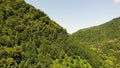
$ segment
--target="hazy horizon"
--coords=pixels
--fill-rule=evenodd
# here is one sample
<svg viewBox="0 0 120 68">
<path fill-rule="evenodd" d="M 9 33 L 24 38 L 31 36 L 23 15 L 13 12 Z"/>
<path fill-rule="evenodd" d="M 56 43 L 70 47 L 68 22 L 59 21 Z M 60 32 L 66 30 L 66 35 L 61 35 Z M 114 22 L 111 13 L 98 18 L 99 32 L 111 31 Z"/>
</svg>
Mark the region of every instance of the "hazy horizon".
<svg viewBox="0 0 120 68">
<path fill-rule="evenodd" d="M 92 0 L 65 0 L 66 1 L 62 0 L 54 0 L 50 1 L 50 0 L 49 1 L 45 0 L 24 0 L 28 3 L 32 5 L 38 9 L 39 9 L 45 12 L 51 19 L 55 21 L 59 24 L 64 28 L 67 29 L 68 33 L 72 33 L 78 31 L 80 29 L 86 28 L 99 25 L 111 20 L 114 18 L 119 17 L 120 15 L 120 0 L 98 0 L 100 1 Z"/>
</svg>

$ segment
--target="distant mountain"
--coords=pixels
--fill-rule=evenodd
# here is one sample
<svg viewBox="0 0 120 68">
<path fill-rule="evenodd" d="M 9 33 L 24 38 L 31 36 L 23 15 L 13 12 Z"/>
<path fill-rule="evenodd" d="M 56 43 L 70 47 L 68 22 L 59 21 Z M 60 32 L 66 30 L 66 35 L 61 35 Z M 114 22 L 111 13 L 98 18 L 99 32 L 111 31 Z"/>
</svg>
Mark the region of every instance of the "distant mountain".
<svg viewBox="0 0 120 68">
<path fill-rule="evenodd" d="M 72 34 L 73 37 L 84 43 L 93 43 L 102 42 L 106 42 L 112 39 L 120 39 L 120 33 L 119 35 L 120 27 L 120 18 L 115 18 L 117 19 L 113 19 L 113 20 L 99 26 L 97 26 L 93 27 L 80 30 Z M 90 39 L 92 40 L 89 40 Z"/>
<path fill-rule="evenodd" d="M 85 46 L 90 48 L 90 49 L 98 52 L 99 53 L 104 53 L 100 56 L 106 61 L 104 62 L 109 62 L 109 64 L 110 64 L 112 68 L 119 68 L 120 66 L 120 60 L 119 62 L 120 58 L 120 17 L 118 18 L 116 18 L 106 23 L 99 26 L 95 26 L 93 27 L 80 30 L 72 34 L 72 37 L 79 41 L 81 44 Z"/>
</svg>

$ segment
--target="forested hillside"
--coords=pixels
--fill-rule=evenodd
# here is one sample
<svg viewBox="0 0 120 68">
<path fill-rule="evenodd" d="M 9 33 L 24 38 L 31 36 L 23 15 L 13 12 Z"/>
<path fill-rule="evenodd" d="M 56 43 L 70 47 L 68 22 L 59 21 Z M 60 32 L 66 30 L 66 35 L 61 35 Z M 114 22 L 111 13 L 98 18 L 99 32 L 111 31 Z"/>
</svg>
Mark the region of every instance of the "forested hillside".
<svg viewBox="0 0 120 68">
<path fill-rule="evenodd" d="M 119 68 L 120 66 L 119 58 L 120 56 L 120 49 L 119 42 L 120 38 L 119 33 L 119 22 L 120 24 L 119 18 L 102 25 L 98 27 L 94 27 L 89 29 L 80 30 L 80 32 L 75 33 L 72 35 L 68 34 L 66 30 L 62 27 L 58 25 L 55 21 L 51 20 L 45 13 L 38 9 L 37 9 L 29 4 L 25 3 L 25 1 L 23 0 L 0 0 L 0 68 Z M 117 21 L 114 24 L 113 21 Z"/>
<path fill-rule="evenodd" d="M 108 62 L 112 68 L 119 68 L 120 66 L 120 60 L 119 62 L 120 58 L 120 18 L 116 18 L 106 23 L 99 26 L 97 26 L 93 27 L 80 30 L 75 33 L 72 34 L 72 38 L 73 37 L 77 40 L 83 45 L 88 47 L 92 50 L 99 52 L 97 53 L 102 53 L 101 57 L 104 59 L 105 63 Z"/>
<path fill-rule="evenodd" d="M 75 54 L 76 51 L 74 49 L 74 48 L 78 48 L 78 46 L 72 46 L 77 42 L 70 41 L 72 40 L 67 33 L 65 29 L 64 29 L 56 23 L 50 19 L 47 15 L 40 10 L 36 9 L 32 6 L 24 2 L 26 1 L 23 0 L 0 0 L 0 68 L 64 68 L 69 67 L 73 68 L 77 67 L 79 68 L 81 67 L 88 68 L 86 67 L 90 68 L 92 67 L 90 63 L 84 58 L 84 56 L 81 57 L 79 54 Z M 73 49 L 74 52 L 72 52 Z M 82 48 L 81 46 L 80 48 Z M 82 50 L 81 52 L 83 52 Z"/>
</svg>

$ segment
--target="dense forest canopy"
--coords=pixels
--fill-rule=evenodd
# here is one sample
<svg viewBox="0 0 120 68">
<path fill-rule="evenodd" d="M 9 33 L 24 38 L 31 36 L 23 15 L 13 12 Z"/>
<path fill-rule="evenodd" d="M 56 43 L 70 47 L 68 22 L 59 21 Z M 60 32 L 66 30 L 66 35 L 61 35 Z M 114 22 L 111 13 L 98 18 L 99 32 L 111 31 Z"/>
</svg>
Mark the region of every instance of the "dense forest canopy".
<svg viewBox="0 0 120 68">
<path fill-rule="evenodd" d="M 104 53 L 100 56 L 103 56 L 106 62 L 107 61 L 111 62 L 111 64 L 113 67 L 111 68 L 119 68 L 120 66 L 120 60 L 119 62 L 120 58 L 120 17 L 116 18 L 106 23 L 99 26 L 95 26 L 95 27 L 88 28 L 81 30 L 80 30 L 76 32 L 71 35 L 73 37 L 81 43 L 87 47 L 88 47 L 93 50 L 98 52 L 99 53 Z"/>
<path fill-rule="evenodd" d="M 119 44 L 120 39 L 119 30 L 120 30 L 119 26 L 120 20 L 119 18 L 109 22 L 107 25 L 107 23 L 100 26 L 87 29 L 81 30 L 71 35 L 69 35 L 65 29 L 57 24 L 56 22 L 52 20 L 42 11 L 28 4 L 23 0 L 0 0 L 0 68 L 119 68 L 120 66 L 119 58 L 120 56 L 120 42 Z M 95 37 L 94 33 L 95 34 L 97 35 Z M 97 49 L 98 47 L 99 51 Z M 102 46 L 97 46 L 100 45 Z"/>
</svg>

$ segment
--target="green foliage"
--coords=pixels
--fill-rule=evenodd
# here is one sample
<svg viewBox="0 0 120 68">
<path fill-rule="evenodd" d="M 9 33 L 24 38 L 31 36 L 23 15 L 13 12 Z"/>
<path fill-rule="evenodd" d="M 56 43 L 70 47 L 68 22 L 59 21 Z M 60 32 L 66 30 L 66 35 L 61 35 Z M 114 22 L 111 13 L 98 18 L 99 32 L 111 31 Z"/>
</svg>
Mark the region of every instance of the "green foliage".
<svg viewBox="0 0 120 68">
<path fill-rule="evenodd" d="M 118 54 L 120 54 L 120 32 L 119 34 L 120 28 L 120 18 L 115 18 L 117 19 L 114 19 L 106 23 L 99 26 L 97 26 L 81 30 L 80 30 L 77 32 L 72 34 L 71 36 L 78 41 L 83 45 L 86 47 L 89 47 L 89 49 L 96 51 L 103 60 L 102 61 L 103 64 L 102 64 L 101 68 L 117 68 L 117 64 L 118 65 L 118 67 L 120 62 L 117 60 L 120 60 L 119 56 L 120 57 Z"/>
<path fill-rule="evenodd" d="M 50 68 L 92 68 L 92 66 L 86 61 L 88 60 L 82 59 L 78 56 L 72 57 L 70 57 L 66 55 L 63 57 L 65 58 L 53 60 L 51 66 L 50 64 Z"/>
<path fill-rule="evenodd" d="M 119 41 L 120 39 L 119 32 L 118 32 L 120 27 L 116 27 L 116 25 L 114 24 L 120 25 L 118 20 L 116 19 L 107 24 L 97 27 L 95 27 L 88 29 L 81 30 L 79 34 L 79 32 L 72 35 L 72 38 L 67 32 L 67 31 L 60 26 L 55 22 L 48 17 L 45 13 L 40 10 L 39 10 L 28 4 L 23 0 L 0 0 L 0 68 L 116 68 L 114 67 L 119 68 L 120 66 L 120 60 L 119 62 L 120 56 L 120 45 Z M 119 23 L 112 23 L 113 21 L 117 22 Z M 114 32 L 114 30 L 118 30 L 118 31 Z"/>
<path fill-rule="evenodd" d="M 11 67 L 20 68 L 30 68 L 49 67 L 50 64 L 53 59 L 59 58 L 60 54 L 61 56 L 63 51 L 64 54 L 64 49 L 59 46 L 61 46 L 60 43 L 62 43 L 64 39 L 63 40 L 63 36 L 65 38 L 68 36 L 66 30 L 65 30 L 56 23 L 49 18 L 46 14 L 39 10 L 28 4 L 26 4 L 24 0 L 0 0 L 0 68 L 4 68 L 8 67 L 13 68 Z M 63 50 L 62 52 L 59 51 Z"/>
</svg>

